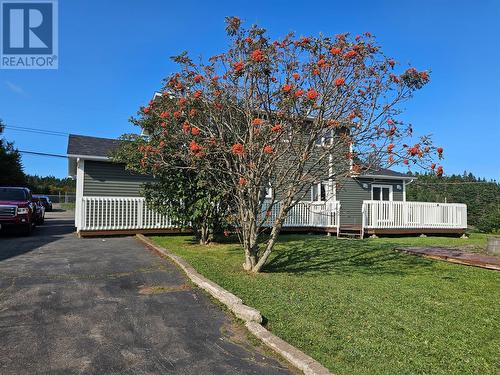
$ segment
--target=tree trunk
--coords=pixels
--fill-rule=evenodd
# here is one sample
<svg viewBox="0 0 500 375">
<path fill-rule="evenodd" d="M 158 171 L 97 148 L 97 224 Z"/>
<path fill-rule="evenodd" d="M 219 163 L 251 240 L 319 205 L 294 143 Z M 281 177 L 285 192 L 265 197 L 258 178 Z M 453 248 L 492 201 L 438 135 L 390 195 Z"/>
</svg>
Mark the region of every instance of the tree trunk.
<svg viewBox="0 0 500 375">
<path fill-rule="evenodd" d="M 257 218 L 255 215 L 249 215 L 248 219 L 243 223 L 242 228 L 243 245 L 245 253 L 245 262 L 242 267 L 247 271 L 251 271 L 256 264 L 258 259 L 258 237 Z"/>
<path fill-rule="evenodd" d="M 245 263 L 243 264 L 243 268 L 247 271 L 251 271 L 256 264 L 257 260 L 256 255 L 251 251 L 249 251 L 245 250 Z"/>
<path fill-rule="evenodd" d="M 210 241 L 210 231 L 207 225 L 202 225 L 199 231 L 199 241 L 200 245 L 207 245 Z"/>
<path fill-rule="evenodd" d="M 276 223 L 271 232 L 270 238 L 266 246 L 266 248 L 264 252 L 258 261 L 252 268 L 252 272 L 256 273 L 261 272 L 261 271 L 263 267 L 266 263 L 273 249 L 279 235 L 281 228 L 281 223 Z"/>
<path fill-rule="evenodd" d="M 244 241 L 245 258 L 245 262 L 242 267 L 247 271 L 251 271 L 257 262 L 258 247 L 257 242 L 257 237 L 256 233 L 252 232 L 253 233 L 249 233 L 250 237 L 247 241 Z"/>
<path fill-rule="evenodd" d="M 287 198 L 283 202 L 278 216 L 275 221 L 271 231 L 271 234 L 264 251 L 258 260 L 258 261 L 252 268 L 252 272 L 256 273 L 261 272 L 262 268 L 266 263 L 270 255 L 279 236 L 282 226 L 287 214 L 294 195 L 294 193 L 290 192 Z"/>
</svg>

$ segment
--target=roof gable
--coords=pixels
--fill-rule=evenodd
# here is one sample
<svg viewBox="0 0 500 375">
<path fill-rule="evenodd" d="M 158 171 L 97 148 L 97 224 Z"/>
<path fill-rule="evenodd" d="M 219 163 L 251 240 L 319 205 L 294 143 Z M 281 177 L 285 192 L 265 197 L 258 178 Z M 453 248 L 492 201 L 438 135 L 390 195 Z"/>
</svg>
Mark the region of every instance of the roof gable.
<svg viewBox="0 0 500 375">
<path fill-rule="evenodd" d="M 103 138 L 86 136 L 70 134 L 68 141 L 67 154 L 77 156 L 86 156 L 101 157 L 105 158 L 110 157 L 110 153 L 116 149 L 122 141 L 115 139 Z"/>
<path fill-rule="evenodd" d="M 412 176 L 410 176 L 407 174 L 384 168 L 379 168 L 381 169 L 372 169 L 364 171 L 358 175 L 353 177 L 362 177 L 367 178 L 382 177 L 396 179 L 405 179 L 409 180 L 416 179 L 416 177 Z"/>
</svg>

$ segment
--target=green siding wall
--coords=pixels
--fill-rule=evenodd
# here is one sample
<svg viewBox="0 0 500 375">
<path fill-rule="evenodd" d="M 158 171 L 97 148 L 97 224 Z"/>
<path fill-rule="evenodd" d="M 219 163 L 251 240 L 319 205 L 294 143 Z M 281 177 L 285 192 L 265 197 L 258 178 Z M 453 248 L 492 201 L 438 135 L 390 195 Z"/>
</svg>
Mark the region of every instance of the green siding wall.
<svg viewBox="0 0 500 375">
<path fill-rule="evenodd" d="M 141 196 L 142 187 L 144 183 L 151 182 L 154 178 L 146 176 L 134 174 L 125 170 L 124 164 L 117 164 L 108 162 L 90 161 L 86 160 L 84 170 L 84 183 L 83 196 L 110 196 L 133 197 Z M 358 179 L 348 178 L 337 184 L 337 193 L 336 198 L 341 204 L 341 216 L 340 221 L 341 225 L 348 224 L 361 224 L 361 212 L 363 200 L 371 200 L 371 188 L 372 184 L 393 185 L 393 201 L 403 201 L 403 189 L 397 189 L 397 185 L 403 186 L 403 180 L 365 179 Z M 309 187 L 306 195 L 301 199 L 306 200 L 311 200 Z M 363 183 L 367 183 L 367 188 L 363 188 Z"/>
<path fill-rule="evenodd" d="M 341 225 L 350 224 L 357 224 L 361 225 L 362 221 L 362 217 L 361 213 L 363 200 L 371 200 L 371 190 L 372 184 L 391 185 L 393 186 L 393 201 L 403 201 L 403 180 L 363 179 L 356 179 L 350 178 L 344 180 L 337 185 L 337 200 L 340 201 L 341 206 L 340 223 Z M 367 184 L 367 188 L 363 188 L 363 183 Z M 397 189 L 397 185 L 401 186 L 400 190 Z"/>
<path fill-rule="evenodd" d="M 153 178 L 146 176 L 134 174 L 126 170 L 123 164 L 119 164 L 108 162 L 92 161 L 86 160 L 84 167 L 84 179 L 83 196 L 109 196 L 132 197 L 137 197 L 141 196 L 142 185 L 147 182 L 151 182 Z"/>
</svg>

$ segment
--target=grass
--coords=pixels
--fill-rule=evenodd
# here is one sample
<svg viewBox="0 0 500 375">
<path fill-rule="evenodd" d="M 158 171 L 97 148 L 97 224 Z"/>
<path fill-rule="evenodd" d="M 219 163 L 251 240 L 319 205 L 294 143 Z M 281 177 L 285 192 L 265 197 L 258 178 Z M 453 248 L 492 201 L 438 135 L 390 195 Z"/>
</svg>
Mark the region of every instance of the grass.
<svg viewBox="0 0 500 375">
<path fill-rule="evenodd" d="M 486 245 L 486 236 L 473 234 L 470 239 L 429 237 L 425 238 L 389 238 L 358 240 L 344 240 L 318 235 L 283 235 L 264 274 L 255 275 L 242 272 L 242 251 L 237 243 L 216 244 L 206 247 L 198 245 L 189 236 L 169 237 L 154 237 L 155 241 L 189 261 L 198 271 L 242 298 L 245 303 L 260 310 L 268 321 L 268 327 L 279 336 L 307 353 L 338 374 L 500 374 L 499 354 L 500 350 L 500 272 L 434 261 L 393 251 L 395 246 L 444 245 L 465 245 L 479 251 Z"/>
<path fill-rule="evenodd" d="M 65 211 L 74 211 L 75 209 L 75 203 L 60 203 L 60 208 L 64 210 Z"/>
</svg>

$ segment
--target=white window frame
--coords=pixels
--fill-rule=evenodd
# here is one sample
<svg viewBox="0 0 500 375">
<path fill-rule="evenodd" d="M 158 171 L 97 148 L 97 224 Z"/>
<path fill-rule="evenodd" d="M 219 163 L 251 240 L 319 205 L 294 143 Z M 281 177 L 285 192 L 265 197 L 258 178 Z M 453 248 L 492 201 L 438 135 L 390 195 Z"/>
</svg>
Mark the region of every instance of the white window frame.
<svg viewBox="0 0 500 375">
<path fill-rule="evenodd" d="M 271 185 L 270 185 L 266 187 L 265 192 L 265 199 L 271 199 L 273 196 L 273 189 Z"/>
<path fill-rule="evenodd" d="M 331 146 L 333 143 L 333 141 L 334 133 L 332 129 L 328 129 L 325 133 L 321 134 L 323 135 L 317 139 L 315 145 L 317 147 Z"/>
<path fill-rule="evenodd" d="M 375 187 L 381 188 L 389 188 L 389 201 L 393 201 L 393 185 L 383 184 L 372 184 L 371 187 L 371 200 L 374 200 L 374 196 L 373 191 Z M 382 198 L 383 195 L 381 190 L 381 195 L 380 197 Z M 380 199 L 379 201 L 383 201 L 384 200 Z"/>
<path fill-rule="evenodd" d="M 327 179 L 326 181 L 321 181 L 312 185 L 311 187 L 310 194 L 311 194 L 310 199 L 311 203 L 316 203 L 321 204 L 326 202 L 330 200 L 333 194 L 332 188 L 330 183 Z M 318 190 L 318 194 L 319 200 L 313 200 L 314 195 L 313 190 L 315 186 Z M 321 200 L 321 188 L 322 184 L 325 188 L 325 200 Z"/>
</svg>

